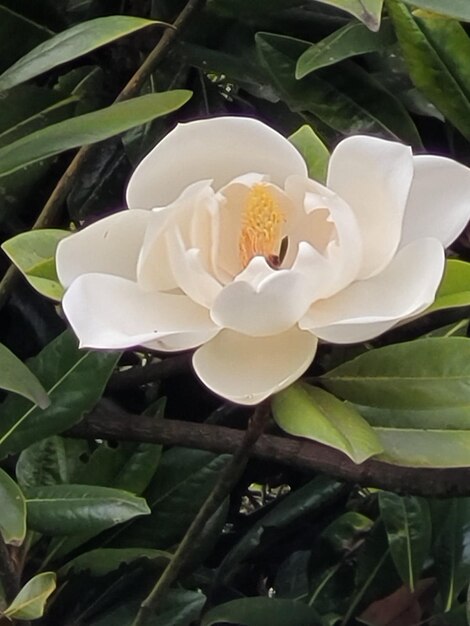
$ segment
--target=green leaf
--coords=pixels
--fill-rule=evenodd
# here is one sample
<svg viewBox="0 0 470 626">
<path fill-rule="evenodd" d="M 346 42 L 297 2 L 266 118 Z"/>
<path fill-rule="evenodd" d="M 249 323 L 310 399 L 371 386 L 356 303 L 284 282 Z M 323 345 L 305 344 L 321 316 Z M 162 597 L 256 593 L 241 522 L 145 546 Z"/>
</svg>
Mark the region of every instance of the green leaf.
<svg viewBox="0 0 470 626">
<path fill-rule="evenodd" d="M 307 164 L 308 168 L 309 177 L 325 184 L 329 159 L 330 154 L 327 148 L 312 128 L 308 125 L 304 125 L 289 137 L 289 141 L 297 148 L 303 157 Z"/>
<path fill-rule="evenodd" d="M 97 532 L 142 515 L 148 515 L 150 511 L 145 500 L 127 492 L 110 488 L 82 485 L 49 485 L 51 486 L 25 488 L 25 492 L 27 508 L 28 524 L 32 529 L 47 535 L 66 535 L 76 533 Z"/>
<path fill-rule="evenodd" d="M 106 139 L 176 110 L 188 101 L 192 94 L 186 90 L 175 90 L 166 92 L 146 95 L 120 102 L 99 110 L 72 118 L 37 131 L 0 149 L 0 178 L 25 166 L 69 149 L 94 143 Z"/>
<path fill-rule="evenodd" d="M 203 618 L 201 626 L 211 626 L 222 622 L 244 626 L 280 626 L 288 624 L 295 624 L 295 626 L 321 626 L 322 622 L 316 611 L 311 607 L 303 603 L 292 600 L 280 599 L 272 599 L 264 597 L 254 597 L 234 600 L 217 606 L 210 610 Z"/>
<path fill-rule="evenodd" d="M 54 229 L 39 229 L 22 233 L 4 242 L 1 246 L 4 251 L 33 287 L 42 295 L 58 301 L 62 298 L 64 290 L 57 276 L 55 261 L 55 254 L 59 241 L 65 237 L 71 235 L 69 231 Z"/>
<path fill-rule="evenodd" d="M 101 17 L 78 24 L 54 36 L 40 44 L 20 59 L 0 76 L 0 91 L 6 90 L 67 62 L 77 58 L 119 38 L 152 25 L 162 23 L 140 18 L 121 15 Z"/>
<path fill-rule="evenodd" d="M 351 57 L 380 50 L 385 46 L 393 43 L 394 38 L 389 22 L 384 23 L 378 33 L 371 32 L 366 26 L 352 22 L 341 28 L 322 40 L 308 48 L 298 59 L 295 74 L 297 79 L 301 79 L 310 73 L 327 66 L 334 64 Z"/>
<path fill-rule="evenodd" d="M 118 549 L 100 548 L 80 555 L 67 563 L 59 570 L 58 575 L 62 577 L 72 573 L 76 574 L 84 572 L 88 573 L 92 576 L 100 577 L 118 569 L 122 565 L 145 559 L 151 561 L 154 567 L 158 567 L 163 569 L 171 558 L 171 554 L 163 551 L 144 548 L 128 548 Z"/>
<path fill-rule="evenodd" d="M 380 27 L 381 13 L 382 12 L 383 0 L 316 0 L 321 2 L 341 9 L 349 13 L 364 23 L 367 27 L 373 31 L 377 31 Z"/>
<path fill-rule="evenodd" d="M 351 361 L 347 362 L 328 372 L 322 378 L 323 384 L 336 395 L 357 404 L 395 409 L 431 409 L 456 407 L 468 404 L 470 396 L 470 340 L 462 337 L 424 338 L 415 341 L 387 346 L 364 353 Z"/>
<path fill-rule="evenodd" d="M 22 396 L 37 404 L 42 409 L 49 407 L 50 401 L 46 392 L 38 380 L 22 362 L 7 348 L 0 343 L 0 389 L 13 392 Z"/>
<path fill-rule="evenodd" d="M 468 0 L 403 0 L 406 4 L 417 7 L 463 21 L 470 21 L 470 5 Z"/>
<path fill-rule="evenodd" d="M 0 531 L 4 543 L 17 546 L 22 544 L 26 534 L 26 505 L 24 496 L 18 485 L 5 471 L 0 468 L 0 500 L 1 504 Z"/>
<path fill-rule="evenodd" d="M 427 313 L 442 309 L 449 308 L 466 306 L 470 306 L 470 263 L 454 259 L 447 259 L 446 263 L 445 272 L 434 302 L 426 312 Z"/>
<path fill-rule="evenodd" d="M 429 506 L 426 500 L 411 496 L 404 497 L 388 492 L 379 492 L 379 504 L 381 516 L 386 530 L 392 558 L 404 584 L 413 592 L 418 581 L 426 558 L 428 557 L 431 544 L 431 520 Z"/>
<path fill-rule="evenodd" d="M 355 407 L 371 426 L 376 427 L 406 429 L 428 430 L 432 429 L 437 430 L 464 430 L 469 429 L 470 425 L 470 398 L 466 405 L 448 408 L 432 408 L 420 410 L 404 409 L 386 409 L 374 407 L 355 405 Z"/>
<path fill-rule="evenodd" d="M 13 619 L 22 620 L 33 620 L 41 618 L 44 613 L 45 605 L 49 597 L 54 591 L 56 587 L 56 576 L 54 572 L 45 572 L 35 576 L 27 582 L 10 605 L 4 612 L 5 616 Z"/>
<path fill-rule="evenodd" d="M 0 458 L 8 453 L 19 452 L 34 442 L 67 429 L 80 420 L 84 413 L 92 408 L 101 396 L 107 381 L 121 353 L 80 350 L 77 345 L 77 341 L 71 332 L 65 332 L 44 348 L 35 358 L 30 360 L 28 364 L 48 393 L 52 404 L 43 411 L 36 405 L 20 397 L 11 395 L 0 405 Z"/>
<path fill-rule="evenodd" d="M 412 80 L 423 93 L 448 119 L 466 138 L 470 138 L 470 72 L 467 61 L 470 53 L 470 40 L 461 25 L 457 21 L 436 17 L 414 17 L 410 9 L 396 0 L 387 0 L 388 12 L 393 21 L 398 39 Z"/>
<path fill-rule="evenodd" d="M 32 48 L 50 37 L 54 34 L 52 31 L 2 4 L 0 7 L 0 40 L 1 44 L 0 67 L 0 71 L 4 71 L 21 56 L 26 53 Z M 12 37 L 11 33 L 21 33 L 21 36 Z"/>
<path fill-rule="evenodd" d="M 372 456 L 381 453 L 383 449 L 374 431 L 356 410 L 322 389 L 304 384 L 297 383 L 275 395 L 272 402 L 273 417 L 278 425 L 284 430 L 290 434 L 314 440 L 339 450 L 348 456 L 356 463 L 361 463 Z"/>
</svg>

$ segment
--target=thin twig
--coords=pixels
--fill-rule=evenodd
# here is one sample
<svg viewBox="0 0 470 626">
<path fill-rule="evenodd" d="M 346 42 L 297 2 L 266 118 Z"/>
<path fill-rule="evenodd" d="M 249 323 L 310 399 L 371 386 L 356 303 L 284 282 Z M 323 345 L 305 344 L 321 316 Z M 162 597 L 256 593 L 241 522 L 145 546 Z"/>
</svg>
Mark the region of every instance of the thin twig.
<svg viewBox="0 0 470 626">
<path fill-rule="evenodd" d="M 133 367 L 126 370 L 117 372 L 113 374 L 108 383 L 107 388 L 110 391 L 119 391 L 159 380 L 162 380 L 190 370 L 191 356 L 187 354 L 168 357 L 160 361 L 143 366 Z"/>
<path fill-rule="evenodd" d="M 335 449 L 305 439 L 265 434 L 258 439 L 251 452 L 252 456 L 305 471 L 319 471 L 336 478 L 370 487 L 376 487 L 402 493 L 437 497 L 470 496 L 470 468 L 452 468 L 438 469 L 418 467 L 403 467 L 371 459 L 357 465 L 345 455 Z M 150 417 L 131 414 L 114 406 L 109 408 L 99 404 L 83 421 L 67 432 L 66 437 L 157 443 L 168 445 L 177 445 L 223 453 L 234 453 L 240 445 L 243 438 L 243 431 L 213 424 L 202 424 L 171 419 L 155 420 Z"/>
<path fill-rule="evenodd" d="M 266 402 L 259 405 L 250 421 L 240 446 L 221 473 L 214 487 L 178 547 L 174 555 L 148 596 L 142 603 L 132 626 L 144 626 L 157 609 L 171 586 L 187 563 L 191 561 L 194 553 L 198 548 L 198 538 L 206 525 L 230 494 L 242 475 L 250 456 L 251 450 L 267 425 L 269 417 L 269 406 Z"/>
<path fill-rule="evenodd" d="M 182 28 L 196 9 L 203 5 L 204 0 L 190 0 L 170 27 L 165 29 L 158 43 L 116 98 L 115 103 L 129 99 L 137 94 L 166 53 L 168 48 L 179 34 Z M 38 229 L 50 227 L 57 221 L 59 214 L 76 178 L 79 174 L 94 148 L 94 144 L 81 147 L 63 174 L 31 229 Z M 11 265 L 0 282 L 0 308 L 5 304 L 19 275 L 16 267 Z"/>
</svg>

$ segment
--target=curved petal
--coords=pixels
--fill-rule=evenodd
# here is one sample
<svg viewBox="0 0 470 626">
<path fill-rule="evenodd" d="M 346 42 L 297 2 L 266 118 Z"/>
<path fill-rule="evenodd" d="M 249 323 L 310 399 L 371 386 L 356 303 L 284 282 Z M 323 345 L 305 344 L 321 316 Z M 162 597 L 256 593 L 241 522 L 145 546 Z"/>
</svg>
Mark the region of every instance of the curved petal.
<svg viewBox="0 0 470 626">
<path fill-rule="evenodd" d="M 314 303 L 298 326 L 310 329 L 320 338 L 335 343 L 351 343 L 370 339 L 380 334 L 401 320 L 421 312 L 432 303 L 443 274 L 445 259 L 442 244 L 435 239 L 429 238 L 415 241 L 399 251 L 394 259 L 382 273 L 370 279 L 356 282 L 332 298 Z"/>
<path fill-rule="evenodd" d="M 356 136 L 343 140 L 333 152 L 329 164 L 327 186 L 341 196 L 352 208 L 359 223 L 363 245 L 363 262 L 359 277 L 366 278 L 379 273 L 389 262 L 397 250 L 401 237 L 403 217 L 413 174 L 413 162 L 410 148 L 401 144 L 372 137 Z"/>
<path fill-rule="evenodd" d="M 440 240 L 445 247 L 452 243 L 462 231 L 470 219 L 470 169 L 450 159 L 442 157 L 429 155 L 422 155 L 414 157 L 415 172 L 407 205 L 404 222 L 402 240 L 402 245 L 419 238 L 426 237 L 433 237 Z"/>
<path fill-rule="evenodd" d="M 93 272 L 100 273 L 107 273 L 127 278 L 132 280 L 136 278 L 137 261 L 148 225 L 159 220 L 156 214 L 146 211 L 132 211 L 125 210 L 102 219 L 76 233 L 60 241 L 56 252 L 57 273 L 60 281 L 66 288 L 80 275 Z"/>
<path fill-rule="evenodd" d="M 159 340 L 167 335 L 182 333 L 207 332 L 209 337 L 216 329 L 207 311 L 183 295 L 143 292 L 135 282 L 117 277 L 103 274 L 86 274 L 75 280 L 64 296 L 63 303 L 64 312 L 79 340 L 82 347 L 101 348 L 124 348 Z"/>
<path fill-rule="evenodd" d="M 235 178 L 250 172 L 268 173 L 272 182 L 282 186 L 286 177 L 292 173 L 307 176 L 307 167 L 299 152 L 281 135 L 269 127 L 255 119 L 239 117 L 220 117 L 180 124 L 161 141 L 144 159 L 137 168 L 131 178 L 127 190 L 127 200 L 129 208 L 149 208 L 165 205 L 175 200 L 188 185 L 196 181 L 209 178 L 214 180 L 214 189 L 219 189 Z"/>
<path fill-rule="evenodd" d="M 193 356 L 193 365 L 197 375 L 207 387 L 217 394 L 236 403 L 251 405 L 261 402 L 262 400 L 288 386 L 303 374 L 310 364 L 316 352 L 317 340 L 311 333 L 299 331 L 296 327 L 284 333 L 268 337 L 250 337 L 228 330 L 223 330 L 213 339 L 199 348 Z"/>
</svg>

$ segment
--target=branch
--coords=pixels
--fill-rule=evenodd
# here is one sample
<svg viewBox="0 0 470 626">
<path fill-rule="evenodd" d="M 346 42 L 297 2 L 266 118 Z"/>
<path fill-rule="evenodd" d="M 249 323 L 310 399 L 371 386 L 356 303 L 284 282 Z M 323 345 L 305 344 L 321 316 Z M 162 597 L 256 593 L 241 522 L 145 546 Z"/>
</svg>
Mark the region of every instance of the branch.
<svg viewBox="0 0 470 626">
<path fill-rule="evenodd" d="M 204 3 L 204 0 L 190 0 L 178 16 L 172 25 L 165 29 L 158 43 L 116 98 L 115 103 L 129 99 L 137 94 L 166 53 L 168 48 L 179 34 L 182 28 L 195 10 Z M 85 145 L 79 150 L 63 174 L 31 229 L 49 228 L 56 222 L 63 204 L 67 197 L 77 176 L 82 172 L 83 167 L 89 159 L 95 145 Z M 0 308 L 5 304 L 11 291 L 20 275 L 15 266 L 11 264 L 0 283 Z"/>
<path fill-rule="evenodd" d="M 371 459 L 358 466 L 340 452 L 318 443 L 300 438 L 263 434 L 250 451 L 253 457 L 276 462 L 301 470 L 319 471 L 342 480 L 401 493 L 438 497 L 470 496 L 470 468 L 456 468 L 440 469 L 405 467 L 389 464 Z M 177 445 L 223 453 L 235 453 L 240 446 L 244 435 L 243 431 L 227 427 L 166 419 L 157 421 L 152 418 L 131 414 L 115 407 L 111 409 L 99 405 L 80 423 L 64 434 L 69 437 L 157 443 L 168 445 Z"/>
<path fill-rule="evenodd" d="M 180 355 L 168 357 L 160 361 L 143 366 L 132 367 L 128 369 L 114 373 L 109 380 L 107 387 L 107 391 L 121 391 L 125 389 L 131 388 L 158 380 L 162 380 L 190 370 L 191 362 L 191 354 L 186 353 Z"/>
</svg>

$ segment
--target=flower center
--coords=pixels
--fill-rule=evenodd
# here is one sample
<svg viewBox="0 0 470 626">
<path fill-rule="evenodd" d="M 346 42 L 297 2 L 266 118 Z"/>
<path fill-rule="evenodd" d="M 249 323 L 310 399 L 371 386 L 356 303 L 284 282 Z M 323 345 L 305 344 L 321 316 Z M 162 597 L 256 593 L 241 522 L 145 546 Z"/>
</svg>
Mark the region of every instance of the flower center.
<svg viewBox="0 0 470 626">
<path fill-rule="evenodd" d="M 283 261 L 279 261 L 281 242 L 281 226 L 285 221 L 285 217 L 277 201 L 266 184 L 258 183 L 251 187 L 241 218 L 241 231 L 239 241 L 239 256 L 243 269 L 247 266 L 251 259 L 256 256 L 263 256 L 274 266 L 278 266 Z"/>
</svg>

